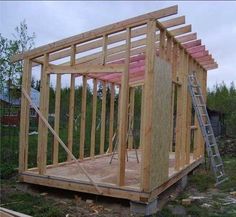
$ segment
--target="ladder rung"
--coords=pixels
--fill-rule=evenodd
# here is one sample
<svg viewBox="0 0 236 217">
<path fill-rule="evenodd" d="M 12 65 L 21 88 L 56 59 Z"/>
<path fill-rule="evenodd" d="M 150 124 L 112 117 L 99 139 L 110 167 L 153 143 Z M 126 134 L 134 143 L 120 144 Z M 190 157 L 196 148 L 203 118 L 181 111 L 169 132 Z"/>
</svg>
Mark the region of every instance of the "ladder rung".
<svg viewBox="0 0 236 217">
<path fill-rule="evenodd" d="M 222 183 L 223 182 L 228 180 L 228 177 L 225 178 L 215 184 L 215 186 L 216 186 Z"/>
<path fill-rule="evenodd" d="M 207 116 L 207 114 L 202 114 L 202 116 Z"/>
<path fill-rule="evenodd" d="M 207 134 L 208 137 L 213 136 L 215 135 L 211 133 L 212 134 Z"/>
<path fill-rule="evenodd" d="M 219 157 L 221 155 L 218 154 L 214 154 L 216 155 L 212 155 L 212 157 Z"/>
<path fill-rule="evenodd" d="M 222 175 L 217 176 L 217 180 L 218 179 L 224 176 L 224 173 L 220 174 Z"/>
<path fill-rule="evenodd" d="M 198 107 L 205 107 L 205 104 L 197 104 Z"/>
<path fill-rule="evenodd" d="M 215 165 L 215 167 L 219 167 L 224 165 L 222 164 L 217 164 L 219 165 Z"/>
<path fill-rule="evenodd" d="M 191 86 L 196 88 L 197 87 L 201 87 L 198 85 L 194 85 L 192 84 Z"/>
</svg>

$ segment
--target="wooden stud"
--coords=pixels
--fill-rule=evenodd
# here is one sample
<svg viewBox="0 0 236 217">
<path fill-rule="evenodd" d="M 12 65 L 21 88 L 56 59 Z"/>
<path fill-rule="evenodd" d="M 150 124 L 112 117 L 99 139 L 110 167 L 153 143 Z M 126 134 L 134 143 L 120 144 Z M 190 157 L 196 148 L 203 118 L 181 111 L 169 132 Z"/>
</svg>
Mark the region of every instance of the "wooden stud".
<svg viewBox="0 0 236 217">
<path fill-rule="evenodd" d="M 60 123 L 60 113 L 61 95 L 61 75 L 57 75 L 56 86 L 55 106 L 55 115 L 54 128 L 55 132 L 59 135 Z M 56 138 L 54 136 L 53 145 L 53 164 L 58 164 L 58 142 Z"/>
<path fill-rule="evenodd" d="M 141 182 L 141 190 L 148 191 L 149 191 L 150 183 L 150 173 L 151 175 L 150 167 L 150 163 L 152 136 L 151 138 L 152 132 L 152 117 L 153 113 L 151 104 L 153 97 L 153 87 L 154 69 L 155 47 L 153 46 L 155 42 L 156 32 L 156 21 L 154 20 L 150 20 L 147 25 L 147 40 L 145 66 L 145 72 L 144 95 L 144 104 L 144 109 L 142 112 L 142 128 L 144 132 L 143 131 L 142 140 L 142 148 L 141 175 L 142 173 Z"/>
<path fill-rule="evenodd" d="M 181 158 L 182 152 L 181 148 L 183 144 L 182 130 L 183 126 L 183 117 L 184 97 L 184 92 L 183 90 L 184 86 L 180 85 L 182 86 L 177 86 L 177 104 L 176 123 L 176 135 L 175 154 L 175 170 L 179 170 L 181 166 Z M 182 67 L 183 67 L 182 61 L 183 63 L 183 53 L 184 53 L 182 49 L 180 49 L 179 51 L 180 53 L 178 60 L 179 58 L 179 63 L 177 69 L 177 75 L 178 77 L 184 85 L 184 79 Z"/>
<path fill-rule="evenodd" d="M 100 145 L 100 154 L 104 154 L 104 148 L 105 140 L 105 136 L 106 120 L 106 96 L 107 92 L 106 87 L 106 82 L 103 82 L 102 97 L 102 103 L 101 120 L 101 124 Z"/>
<path fill-rule="evenodd" d="M 131 34 L 131 29 L 127 27 L 126 32 L 126 45 L 125 66 L 125 70 L 123 74 L 122 72 L 121 94 L 120 109 L 119 114 L 120 112 L 119 119 L 118 142 L 118 185 L 121 186 L 125 185 L 125 157 L 126 153 L 127 135 L 127 122 L 128 103 L 128 98 L 129 70 L 130 54 Z"/>
<path fill-rule="evenodd" d="M 192 103 L 191 96 L 187 88 L 187 97 L 186 120 L 186 138 L 185 155 L 185 165 L 188 165 L 190 162 L 190 154 L 191 136 L 191 130 L 190 125 L 191 127 L 192 108 Z M 189 72 L 192 73 L 189 70 L 188 66 L 189 62 L 189 56 L 185 53 L 185 74 L 186 78 L 189 74 Z"/>
<path fill-rule="evenodd" d="M 67 143 L 68 149 L 72 152 L 73 139 L 74 123 L 74 111 L 75 95 L 75 76 L 72 74 L 71 73 L 70 88 L 69 105 L 69 112 L 68 129 L 68 138 Z M 69 161 L 71 160 L 71 159 L 69 155 L 67 157 L 68 162 Z"/>
<path fill-rule="evenodd" d="M 166 58 L 165 50 L 166 44 L 165 37 L 166 39 L 166 31 L 162 29 L 160 29 L 160 40 L 159 53 L 160 57 L 164 59 Z"/>
<path fill-rule="evenodd" d="M 86 116 L 86 106 L 87 90 L 87 76 L 83 76 L 83 82 L 82 93 L 82 97 L 81 114 L 81 120 L 80 137 L 80 151 L 79 158 L 82 160 L 84 157 L 84 152 L 85 136 L 85 132 Z"/>
<path fill-rule="evenodd" d="M 94 79 L 93 82 L 93 102 L 92 119 L 91 136 L 91 142 L 90 155 L 93 159 L 94 158 L 95 152 L 95 146 L 96 130 L 96 118 L 97 102 L 97 79 Z"/>
<path fill-rule="evenodd" d="M 21 173 L 27 169 L 28 167 L 28 136 L 29 116 L 29 108 L 30 110 L 29 104 L 22 92 L 21 97 L 21 111 L 20 126 L 19 145 L 19 173 Z M 22 87 L 23 89 L 24 87 L 29 95 L 31 84 L 31 74 L 32 62 L 28 59 L 24 59 L 24 66 L 22 78 Z"/>
<path fill-rule="evenodd" d="M 128 121 L 129 119 L 128 130 L 128 148 L 130 151 L 133 147 L 133 143 L 134 137 L 132 131 L 133 133 L 134 121 L 134 106 L 135 92 L 135 88 L 130 88 L 129 103 L 129 116 Z"/>
<path fill-rule="evenodd" d="M 68 149 L 72 152 L 73 141 L 74 123 L 74 113 L 75 95 L 75 77 L 72 73 L 71 75 L 70 88 L 69 105 L 69 112 L 68 129 Z M 76 46 L 72 44 L 71 48 L 71 56 L 70 65 L 74 67 L 75 61 Z M 71 160 L 71 159 L 69 155 L 67 157 L 68 162 L 69 161 Z"/>
<path fill-rule="evenodd" d="M 38 162 L 39 174 L 44 174 L 46 173 L 47 155 L 47 150 L 48 134 L 48 130 L 47 128 L 41 119 L 39 120 L 38 135 Z M 45 118 L 47 121 L 48 117 L 48 111 L 49 105 L 48 107 L 49 101 L 49 86 L 50 78 L 48 74 L 46 74 L 46 70 L 48 63 L 49 55 L 45 53 L 44 57 L 44 61 L 43 68 L 41 74 L 40 93 L 40 110 L 42 114 Z"/>
<path fill-rule="evenodd" d="M 106 61 L 107 51 L 107 43 L 108 39 L 107 35 L 103 35 L 103 40 L 102 55 L 102 62 L 101 60 L 103 66 L 104 64 L 105 66 Z"/>
<path fill-rule="evenodd" d="M 113 83 L 110 86 L 110 111 L 109 128 L 109 151 L 107 152 L 112 153 L 113 145 L 113 140 L 114 124 L 114 105 L 115 91 L 115 87 Z"/>
</svg>

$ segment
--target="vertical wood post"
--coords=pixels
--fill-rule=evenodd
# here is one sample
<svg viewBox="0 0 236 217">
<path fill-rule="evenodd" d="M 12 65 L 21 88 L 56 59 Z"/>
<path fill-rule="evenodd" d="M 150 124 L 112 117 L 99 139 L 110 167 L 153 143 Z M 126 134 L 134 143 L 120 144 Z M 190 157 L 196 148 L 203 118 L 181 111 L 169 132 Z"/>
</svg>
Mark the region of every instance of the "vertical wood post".
<svg viewBox="0 0 236 217">
<path fill-rule="evenodd" d="M 183 135 L 185 134 L 184 131 L 186 130 L 184 125 L 185 121 L 184 116 L 187 114 L 184 114 L 184 110 L 186 106 L 186 102 L 185 93 L 187 90 L 187 86 L 186 79 L 184 75 L 183 68 L 184 53 L 183 49 L 179 49 L 179 64 L 177 72 L 178 80 L 179 78 L 182 83 L 182 85 L 177 87 L 177 105 L 176 124 L 176 136 L 175 155 L 175 170 L 179 170 L 182 165 L 183 152 L 184 152 L 183 148 L 185 144 L 185 140 Z"/>
<path fill-rule="evenodd" d="M 113 83 L 110 86 L 110 94 L 111 92 L 110 99 L 110 113 L 109 128 L 109 153 L 113 152 L 112 151 L 113 145 L 112 137 L 113 139 L 114 123 L 114 103 L 115 91 L 115 87 Z"/>
<path fill-rule="evenodd" d="M 19 145 L 19 173 L 21 173 L 25 171 L 28 167 L 28 143 L 29 115 L 30 106 L 28 102 L 23 93 L 21 95 L 21 111 L 20 126 Z M 24 88 L 30 96 L 31 80 L 31 76 L 32 62 L 27 58 L 28 59 L 24 59 L 24 66 L 22 78 L 22 88 Z"/>
<path fill-rule="evenodd" d="M 104 150 L 105 138 L 105 134 L 106 118 L 106 92 L 107 94 L 106 87 L 106 82 L 103 81 L 102 99 L 102 103 L 101 120 L 101 124 L 100 145 L 100 154 L 104 154 Z"/>
<path fill-rule="evenodd" d="M 191 135 L 191 131 L 190 127 L 191 125 L 192 109 L 192 105 L 191 96 L 187 87 L 187 97 L 186 120 L 186 138 L 185 155 L 185 163 L 187 166 L 190 162 L 190 151 Z M 189 64 L 189 57 L 187 53 L 185 53 L 185 75 L 187 78 L 187 83 L 188 81 L 188 76 L 190 71 L 188 66 Z"/>
<path fill-rule="evenodd" d="M 59 74 L 57 74 L 56 87 L 55 105 L 55 115 L 54 128 L 55 132 L 59 135 L 60 123 L 60 111 L 61 93 L 61 75 Z M 57 164 L 58 162 L 58 141 L 54 135 L 53 148 L 53 164 Z"/>
<path fill-rule="evenodd" d="M 68 129 L 68 142 L 67 146 L 71 153 L 72 151 L 73 140 L 74 122 L 74 112 L 75 94 L 75 78 L 74 74 L 71 74 L 70 87 L 69 105 L 69 112 Z M 71 55 L 70 64 L 72 67 L 75 63 L 76 47 L 77 46 L 73 45 L 71 47 Z M 70 155 L 67 155 L 67 160 L 70 161 L 71 159 Z"/>
<path fill-rule="evenodd" d="M 127 27 L 126 32 L 126 44 L 125 65 L 125 69 L 123 73 L 122 72 L 121 92 L 121 96 L 120 107 L 119 114 L 120 112 L 119 119 L 118 142 L 118 185 L 121 186 L 125 184 L 125 161 L 126 149 L 127 141 L 126 143 L 127 133 L 127 122 L 128 102 L 128 96 L 129 88 L 128 90 L 129 82 L 129 68 L 130 58 L 131 38 L 131 29 Z"/>
<path fill-rule="evenodd" d="M 130 151 L 133 147 L 133 143 L 134 137 L 132 131 L 133 133 L 134 121 L 134 102 L 135 92 L 135 88 L 130 87 L 132 88 L 130 88 L 129 103 L 129 117 L 128 121 L 129 119 L 128 131 L 130 131 L 128 136 L 128 148 Z"/>
<path fill-rule="evenodd" d="M 40 111 L 47 121 L 48 119 L 48 115 L 49 95 L 49 89 L 50 75 L 46 73 L 49 58 L 49 54 L 44 54 L 44 58 L 43 67 L 41 74 L 40 93 Z M 39 174 L 45 174 L 46 170 L 47 158 L 47 149 L 48 133 L 48 129 L 41 119 L 39 119 L 38 136 L 38 162 Z"/>
<path fill-rule="evenodd" d="M 80 154 L 79 158 L 82 159 L 84 158 L 84 151 L 85 135 L 85 126 L 86 122 L 85 124 L 86 118 L 86 105 L 87 89 L 87 76 L 83 76 L 83 82 L 82 93 L 82 97 L 81 114 L 81 120 L 80 137 Z"/>
<path fill-rule="evenodd" d="M 96 118 L 97 102 L 97 79 L 94 79 L 93 82 L 93 102 L 92 119 L 91 136 L 91 142 L 90 155 L 93 159 L 95 152 L 95 145 L 96 129 Z"/>
<path fill-rule="evenodd" d="M 142 143 L 143 139 L 142 141 L 144 129 L 143 128 L 143 117 L 144 113 L 143 115 L 144 111 L 144 85 L 142 85 L 142 89 L 141 102 L 141 110 L 140 125 L 140 135 L 139 148 L 142 149 L 143 145 Z M 141 171 L 142 173 L 142 170 Z"/>
<path fill-rule="evenodd" d="M 147 24 L 147 37 L 146 48 L 145 69 L 144 92 L 144 103 L 142 119 L 142 127 L 143 131 L 142 140 L 142 148 L 141 175 L 142 173 L 141 182 L 141 190 L 149 191 L 150 181 L 150 158 L 151 154 L 152 134 L 152 118 L 153 112 L 152 107 L 154 80 L 154 67 L 155 51 L 156 29 L 156 20 L 150 20 Z"/>
</svg>

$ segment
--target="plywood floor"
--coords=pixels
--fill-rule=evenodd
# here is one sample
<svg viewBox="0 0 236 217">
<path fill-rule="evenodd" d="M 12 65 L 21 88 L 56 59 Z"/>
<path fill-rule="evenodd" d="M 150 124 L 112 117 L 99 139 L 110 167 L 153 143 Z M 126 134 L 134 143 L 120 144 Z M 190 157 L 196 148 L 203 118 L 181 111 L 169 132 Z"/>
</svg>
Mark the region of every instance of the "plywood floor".
<svg viewBox="0 0 236 217">
<path fill-rule="evenodd" d="M 109 163 L 112 156 L 106 156 L 94 159 L 95 160 L 86 160 L 81 162 L 80 165 L 84 167 L 93 180 L 97 183 L 102 183 L 107 184 L 116 185 L 117 177 L 117 171 L 118 165 L 117 154 L 116 154 L 111 164 Z M 137 161 L 136 155 L 134 150 L 128 151 L 128 161 L 126 161 L 126 179 L 125 185 L 130 187 L 139 188 L 140 182 L 140 178 L 141 154 L 139 150 L 138 152 L 139 164 Z M 47 168 L 46 175 L 51 176 L 66 178 L 72 180 L 88 181 L 88 178 L 84 175 L 82 171 L 79 172 L 75 163 L 71 163 L 69 164 L 61 165 L 57 167 Z M 177 171 L 174 170 L 175 157 L 173 153 L 169 153 L 169 177 L 173 176 Z M 193 157 L 191 154 L 190 159 L 190 163 L 194 162 L 193 161 Z M 30 171 L 30 173 L 39 173 L 36 171 Z"/>
</svg>

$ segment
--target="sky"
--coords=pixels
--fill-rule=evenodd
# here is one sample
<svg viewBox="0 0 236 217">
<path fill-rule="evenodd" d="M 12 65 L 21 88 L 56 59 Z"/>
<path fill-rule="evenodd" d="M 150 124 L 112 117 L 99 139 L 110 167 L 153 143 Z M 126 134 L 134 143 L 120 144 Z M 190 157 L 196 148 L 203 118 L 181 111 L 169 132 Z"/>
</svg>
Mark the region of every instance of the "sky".
<svg viewBox="0 0 236 217">
<path fill-rule="evenodd" d="M 35 43 L 36 47 L 46 44 L 74 35 L 105 25 L 109 24 L 146 13 L 174 5 L 178 5 L 178 16 L 186 15 L 186 24 L 192 24 L 192 31 L 197 33 L 198 38 L 202 39 L 202 42 L 210 52 L 219 65 L 219 68 L 208 72 L 208 87 L 212 88 L 215 84 L 224 81 L 228 86 L 233 80 L 236 85 L 236 21 L 235 17 L 236 11 L 236 2 L 228 1 L 224 2 L 216 1 L 192 1 L 127 1 L 84 1 L 80 2 L 74 1 L 70 2 L 56 1 L 1 1 L 0 4 L 0 32 L 4 37 L 11 38 L 15 28 L 25 19 L 30 33 L 35 32 L 36 36 Z"/>
</svg>

